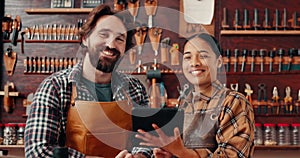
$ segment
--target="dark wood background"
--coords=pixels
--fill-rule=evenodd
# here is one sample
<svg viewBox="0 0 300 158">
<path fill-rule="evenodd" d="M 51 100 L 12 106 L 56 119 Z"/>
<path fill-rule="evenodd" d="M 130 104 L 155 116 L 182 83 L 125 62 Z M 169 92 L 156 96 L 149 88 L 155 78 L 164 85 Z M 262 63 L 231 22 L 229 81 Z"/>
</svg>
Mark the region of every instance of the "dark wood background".
<svg viewBox="0 0 300 158">
<path fill-rule="evenodd" d="M 215 14 L 214 18 L 215 34 L 223 49 L 266 49 L 270 50 L 274 48 L 281 48 L 285 49 L 294 48 L 299 48 L 300 35 L 221 35 L 221 22 L 223 18 L 223 8 L 226 7 L 228 12 L 228 21 L 231 26 L 232 24 L 235 8 L 240 10 L 240 18 L 243 19 L 242 14 L 244 9 L 248 9 L 250 18 L 253 19 L 253 8 L 259 8 L 259 19 L 262 24 L 264 8 L 269 8 L 270 16 L 270 21 L 274 20 L 272 14 L 276 8 L 281 10 L 287 8 L 289 20 L 294 12 L 299 10 L 299 0 L 290 1 L 282 0 L 272 1 L 274 0 L 216 0 Z M 15 123 L 26 121 L 26 117 L 21 116 L 26 113 L 23 104 L 23 99 L 26 99 L 28 94 L 34 92 L 42 80 L 49 75 L 33 74 L 24 74 L 23 60 L 28 56 L 70 57 L 75 57 L 80 43 L 25 43 L 24 50 L 24 54 L 21 54 L 20 43 L 12 49 L 18 53 L 18 59 L 13 76 L 8 76 L 1 58 L 2 65 L 1 70 L 1 89 L 2 91 L 6 81 L 14 82 L 17 91 L 22 95 L 16 98 L 15 110 L 11 114 L 4 112 L 2 97 L 0 97 L 1 107 L 0 119 L 2 123 L 6 123 L 10 122 Z M 257 85 L 260 83 L 267 83 L 267 97 L 271 99 L 273 86 L 277 86 L 279 90 L 279 94 L 282 99 L 285 95 L 285 86 L 291 86 L 292 90 L 292 96 L 296 101 L 300 85 L 299 78 L 300 72 L 292 73 L 288 72 L 276 73 L 235 73 L 229 72 L 227 75 L 227 86 L 231 83 L 239 83 L 239 91 L 244 93 L 244 87 L 245 83 L 250 83 L 254 91 L 253 99 L 257 99 Z M 78 19 L 85 18 L 88 14 L 27 14 L 23 9 L 30 8 L 50 8 L 50 0 L 5 0 L 5 14 L 10 14 L 14 17 L 20 14 L 22 22 L 22 28 L 30 27 L 36 24 L 76 24 Z M 179 15 L 174 14 L 172 15 L 166 14 L 165 10 L 159 9 L 156 16 L 154 16 L 154 25 L 170 28 L 163 31 L 162 38 L 171 37 L 171 43 L 179 43 L 181 52 L 185 39 L 178 36 L 179 21 L 178 21 Z M 169 98 L 178 98 L 177 86 L 180 86 L 181 82 L 185 80 L 182 74 L 163 74 L 162 79 L 165 83 Z M 179 11 L 180 5 L 180 0 L 159 0 L 159 6 L 173 9 Z M 144 52 L 139 58 L 150 63 L 153 62 L 154 55 L 150 45 L 144 47 Z M 141 21 L 147 21 L 147 17 L 144 10 L 140 9 L 138 17 Z M 256 117 L 261 122 L 267 122 L 272 121 L 268 118 L 264 118 Z M 289 119 L 293 117 L 283 121 L 294 122 L 300 122 L 299 119 Z M 80 0 L 75 0 L 75 7 L 80 8 Z M 105 3 L 113 6 L 113 0 L 105 0 Z M 5 51 L 10 43 L 3 43 L 3 50 Z M 145 43 L 150 43 L 149 38 L 147 35 Z M 140 5 L 143 6 L 145 0 L 140 0 Z M 137 75 L 138 76 L 145 79 L 145 74 Z M 136 67 L 134 65 L 129 65 L 130 70 Z M 175 69 L 180 69 L 180 66 L 171 66 Z M 273 117 L 278 121 L 282 118 L 279 117 Z M 169 67 L 171 65 L 167 64 L 165 66 Z M 148 84 L 148 79 L 144 81 Z"/>
</svg>

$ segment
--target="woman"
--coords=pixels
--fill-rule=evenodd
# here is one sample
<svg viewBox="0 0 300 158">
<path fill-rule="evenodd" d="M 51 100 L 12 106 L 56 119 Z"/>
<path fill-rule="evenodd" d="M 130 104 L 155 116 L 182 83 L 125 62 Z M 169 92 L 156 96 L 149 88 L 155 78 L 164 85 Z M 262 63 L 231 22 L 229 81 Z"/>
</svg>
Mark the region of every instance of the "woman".
<svg viewBox="0 0 300 158">
<path fill-rule="evenodd" d="M 253 142 L 254 136 L 254 116 L 252 107 L 246 99 L 244 95 L 238 92 L 227 89 L 219 80 L 218 71 L 222 66 L 222 58 L 220 54 L 220 48 L 215 38 L 208 34 L 203 33 L 191 37 L 185 44 L 182 64 L 183 72 L 186 78 L 193 86 L 190 93 L 187 95 L 180 106 L 185 109 L 185 114 L 183 138 L 180 137 L 181 134 L 178 128 L 174 128 L 174 136 L 166 136 L 163 132 L 157 125 L 153 124 L 153 127 L 159 136 L 155 136 L 142 130 L 135 136 L 143 141 L 140 145 L 160 147 L 154 148 L 153 153 L 156 158 L 165 158 L 175 156 L 180 158 L 183 157 L 193 158 L 204 157 L 252 157 L 254 146 Z"/>
</svg>

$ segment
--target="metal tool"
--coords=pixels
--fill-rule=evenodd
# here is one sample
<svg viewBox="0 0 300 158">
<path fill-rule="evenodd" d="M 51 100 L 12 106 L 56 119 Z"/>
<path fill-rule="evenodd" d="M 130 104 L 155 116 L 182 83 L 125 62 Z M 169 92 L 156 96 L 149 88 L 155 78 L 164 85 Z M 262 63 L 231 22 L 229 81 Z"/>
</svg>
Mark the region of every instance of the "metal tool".
<svg viewBox="0 0 300 158">
<path fill-rule="evenodd" d="M 168 57 L 169 55 L 168 47 L 170 47 L 170 37 L 167 37 L 161 40 L 161 46 L 160 48 L 161 52 L 160 50 L 161 54 L 161 63 L 167 63 L 169 59 Z"/>
<path fill-rule="evenodd" d="M 279 23 L 280 19 L 280 14 L 278 9 L 275 9 L 274 17 L 273 22 L 273 28 L 276 30 L 278 30 L 280 25 Z"/>
<path fill-rule="evenodd" d="M 282 18 L 282 25 L 281 23 L 283 30 L 285 30 L 287 29 L 287 15 L 286 8 L 284 8 Z"/>
<path fill-rule="evenodd" d="M 235 29 L 236 30 L 240 29 L 241 27 L 239 23 L 239 11 L 237 8 L 235 11 L 234 21 L 233 22 L 233 26 Z"/>
<path fill-rule="evenodd" d="M 242 54 L 242 59 L 241 72 L 244 72 L 245 70 L 246 62 L 248 51 L 247 49 L 243 49 Z"/>
<path fill-rule="evenodd" d="M 255 60 L 255 58 L 257 54 L 257 50 L 254 50 L 254 48 L 251 52 L 251 70 L 249 71 L 254 72 Z"/>
<path fill-rule="evenodd" d="M 122 11 L 125 10 L 126 4 L 126 0 L 114 0 L 114 10 L 118 11 Z"/>
<path fill-rule="evenodd" d="M 228 29 L 229 28 L 227 16 L 227 8 L 223 8 L 223 16 L 222 25 L 222 29 Z"/>
<path fill-rule="evenodd" d="M 234 49 L 234 60 L 235 58 L 234 63 L 234 72 L 237 72 L 238 66 L 238 59 L 239 53 L 239 49 Z"/>
<path fill-rule="evenodd" d="M 144 6 L 145 6 L 146 13 L 148 16 L 148 27 L 151 28 L 153 27 L 153 17 L 156 13 L 158 2 L 158 0 L 145 0 Z"/>
<path fill-rule="evenodd" d="M 258 18 L 259 13 L 257 8 L 254 8 L 254 15 L 253 26 L 255 30 L 258 30 L 260 28 L 259 21 L 259 16 Z"/>
<path fill-rule="evenodd" d="M 266 85 L 266 84 L 263 83 L 259 83 L 258 86 L 258 102 L 262 102 L 262 101 L 266 103 L 267 101 Z M 265 114 L 268 113 L 268 109 L 267 105 L 264 105 L 264 112 Z"/>
<path fill-rule="evenodd" d="M 251 95 L 253 94 L 253 90 L 251 88 L 250 84 L 246 83 L 245 82 L 245 87 L 246 87 L 244 91 L 246 94 L 246 98 L 249 102 L 252 106 L 252 96 Z"/>
<path fill-rule="evenodd" d="M 136 27 L 136 31 L 134 36 L 135 38 L 136 43 L 138 48 L 137 47 L 138 51 L 139 56 L 142 52 L 143 46 L 145 39 L 145 38 L 147 34 L 147 27 L 145 26 L 139 26 L 141 27 Z"/>
<path fill-rule="evenodd" d="M 231 90 L 236 91 L 238 91 L 238 87 L 239 87 L 238 83 L 231 83 L 230 86 Z"/>
<path fill-rule="evenodd" d="M 289 61 L 287 69 L 289 72 L 291 70 L 293 59 L 294 54 L 295 56 L 295 49 L 294 48 L 290 48 L 288 52 L 289 56 Z"/>
<path fill-rule="evenodd" d="M 246 30 L 251 28 L 250 24 L 249 23 L 249 13 L 247 9 L 244 9 L 244 17 L 243 28 Z"/>
<path fill-rule="evenodd" d="M 282 70 L 283 60 L 284 50 L 280 48 L 278 51 L 279 61 L 279 65 L 278 72 L 281 72 Z"/>
<path fill-rule="evenodd" d="M 230 72 L 230 58 L 231 54 L 230 49 L 226 49 L 226 50 L 225 54 L 227 58 L 226 65 L 226 72 Z"/>
<path fill-rule="evenodd" d="M 263 26 L 264 29 L 270 29 L 271 27 L 269 23 L 269 12 L 268 8 L 265 8 L 265 12 L 263 13 L 265 13 L 264 17 Z"/>
<path fill-rule="evenodd" d="M 14 51 L 13 50 L 11 44 L 7 49 L 7 51 L 5 52 L 3 57 L 6 70 L 7 74 L 10 76 L 12 76 L 14 72 L 15 66 L 17 62 L 17 53 Z"/>
<path fill-rule="evenodd" d="M 276 86 L 274 86 L 273 89 L 272 103 L 274 104 L 271 109 L 272 110 L 272 114 L 273 113 L 279 114 L 280 112 L 279 99 L 278 90 Z"/>
<path fill-rule="evenodd" d="M 300 28 L 300 26 L 298 24 L 298 19 L 297 12 L 294 12 L 292 18 L 292 28 L 296 29 L 295 30 Z"/>
<path fill-rule="evenodd" d="M 13 21 L 12 29 L 12 33 L 11 44 L 15 46 L 17 45 L 18 36 L 20 31 L 21 31 L 22 26 L 21 19 L 19 15 L 17 15 L 15 19 Z"/>
<path fill-rule="evenodd" d="M 273 49 L 274 50 L 270 50 L 269 53 L 270 60 L 269 65 L 269 72 L 272 72 L 273 70 L 273 62 L 275 54 L 275 50 Z"/>
<path fill-rule="evenodd" d="M 264 57 L 266 53 L 266 50 L 264 49 L 260 49 L 260 50 L 259 54 L 261 59 L 260 62 L 260 72 L 264 72 Z"/>
<path fill-rule="evenodd" d="M 162 33 L 162 29 L 157 27 L 151 27 L 153 28 L 149 28 L 148 33 L 151 43 L 152 48 L 155 53 L 155 56 L 159 55 L 158 54 L 158 50 L 161 37 Z"/>
<path fill-rule="evenodd" d="M 140 4 L 139 5 L 140 1 L 138 0 L 129 0 L 127 6 L 128 4 L 128 10 L 133 17 L 133 20 L 135 23 L 136 19 L 136 18 Z"/>
<path fill-rule="evenodd" d="M 292 100 L 293 100 L 291 96 L 291 89 L 288 85 L 285 90 L 286 94 L 285 99 L 284 97 L 285 108 L 284 112 L 287 113 L 292 113 L 293 111 L 293 107 Z"/>
</svg>

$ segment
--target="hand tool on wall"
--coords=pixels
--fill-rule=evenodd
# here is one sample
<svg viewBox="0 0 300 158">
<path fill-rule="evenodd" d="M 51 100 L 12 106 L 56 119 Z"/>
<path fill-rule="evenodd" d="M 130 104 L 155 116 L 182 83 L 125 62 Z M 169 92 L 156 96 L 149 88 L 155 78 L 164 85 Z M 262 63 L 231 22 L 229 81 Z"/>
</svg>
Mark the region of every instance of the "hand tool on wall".
<svg viewBox="0 0 300 158">
<path fill-rule="evenodd" d="M 253 90 L 251 88 L 250 84 L 246 83 L 245 84 L 245 88 L 244 92 L 246 93 L 246 98 L 249 102 L 252 106 L 252 96 L 251 95 L 253 94 Z"/>
<path fill-rule="evenodd" d="M 227 8 L 223 8 L 223 16 L 222 25 L 222 29 L 228 29 L 229 28 L 227 16 Z"/>
<path fill-rule="evenodd" d="M 284 8 L 282 17 L 282 21 L 281 26 L 283 29 L 284 30 L 288 29 L 287 28 L 287 13 L 286 8 Z"/>
<path fill-rule="evenodd" d="M 257 8 L 254 8 L 254 14 L 253 27 L 256 31 L 257 30 L 260 28 L 259 21 L 259 15 L 258 17 L 259 13 Z"/>
<path fill-rule="evenodd" d="M 169 57 L 168 59 L 169 53 L 168 48 L 170 44 L 170 37 L 167 37 L 161 40 L 161 46 L 160 48 L 161 52 L 160 50 L 161 54 L 161 63 L 167 63 L 169 59 Z"/>
<path fill-rule="evenodd" d="M 269 23 L 269 12 L 268 8 L 265 8 L 264 16 L 263 27 L 263 28 L 267 30 L 271 28 L 270 24 Z"/>
<path fill-rule="evenodd" d="M 146 13 L 148 16 L 148 27 L 151 28 L 153 27 L 153 17 L 156 13 L 158 2 L 158 0 L 145 0 L 144 6 L 146 11 Z"/>
<path fill-rule="evenodd" d="M 270 50 L 269 53 L 269 59 L 270 57 L 269 66 L 269 72 L 272 72 L 273 70 L 273 66 L 275 54 L 276 50 L 274 49 L 272 50 Z"/>
<path fill-rule="evenodd" d="M 151 87 L 149 89 L 150 93 L 150 107 L 153 108 L 159 108 L 160 106 L 160 94 L 159 90 L 160 90 L 158 85 L 156 85 L 156 81 L 161 78 L 161 74 L 160 70 L 157 69 L 157 65 L 156 60 L 154 60 L 153 67 L 153 69 L 148 70 L 146 74 L 148 79 L 151 80 Z"/>
<path fill-rule="evenodd" d="M 259 56 L 260 54 L 260 72 L 264 72 L 264 59 L 266 52 L 266 50 L 264 49 L 260 49 Z"/>
<path fill-rule="evenodd" d="M 136 56 L 137 52 L 136 48 L 133 48 L 129 50 L 129 56 L 130 64 L 135 64 L 136 60 Z"/>
<path fill-rule="evenodd" d="M 278 9 L 275 9 L 273 21 L 273 26 L 274 30 L 278 30 L 280 26 L 279 22 L 280 20 L 280 14 Z"/>
<path fill-rule="evenodd" d="M 285 98 L 284 99 L 285 108 L 284 112 L 287 113 L 292 113 L 293 109 L 292 100 L 293 100 L 291 96 L 291 89 L 288 85 L 285 90 L 286 94 Z"/>
<path fill-rule="evenodd" d="M 290 71 L 292 66 L 293 58 L 295 54 L 295 49 L 294 48 L 290 48 L 288 52 L 289 56 L 289 61 L 288 65 L 287 70 Z"/>
<path fill-rule="evenodd" d="M 138 13 L 138 11 L 140 4 L 139 5 L 140 1 L 138 0 L 129 0 L 128 3 L 128 10 L 131 14 L 133 17 L 133 21 L 135 22 L 136 21 L 136 17 Z"/>
<path fill-rule="evenodd" d="M 171 64 L 172 65 L 179 65 L 179 52 L 180 54 L 179 49 L 179 44 L 177 43 L 173 43 L 171 48 L 170 49 Z"/>
<path fill-rule="evenodd" d="M 253 49 L 251 52 L 251 70 L 249 71 L 254 72 L 255 68 L 255 59 L 257 54 L 257 50 Z"/>
<path fill-rule="evenodd" d="M 135 38 L 136 44 L 138 48 L 137 47 L 138 51 L 139 56 L 142 52 L 143 46 L 145 39 L 145 38 L 147 34 L 147 28 L 146 26 L 142 26 L 140 27 L 136 27 L 136 31 L 134 36 Z"/>
<path fill-rule="evenodd" d="M 226 49 L 225 53 L 226 59 L 225 57 L 226 61 L 225 59 L 226 67 L 226 72 L 230 72 L 230 65 L 231 61 L 230 60 L 231 54 L 230 49 Z"/>
<path fill-rule="evenodd" d="M 239 49 L 234 49 L 234 61 L 233 59 L 234 63 L 233 62 L 234 66 L 234 72 L 237 72 L 238 66 L 238 59 L 239 53 Z"/>
<path fill-rule="evenodd" d="M 299 110 L 300 102 L 300 88 L 298 91 L 298 99 L 295 104 L 295 113 L 298 114 L 299 114 L 300 110 L 299 112 L 300 108 Z"/>
<path fill-rule="evenodd" d="M 11 32 L 12 32 L 13 19 L 12 19 L 11 15 L 5 15 L 2 20 L 2 25 L 3 39 L 5 40 L 9 40 Z"/>
<path fill-rule="evenodd" d="M 282 70 L 283 60 L 284 53 L 284 50 L 280 48 L 278 51 L 279 61 L 278 73 L 279 72 L 283 71 Z"/>
<path fill-rule="evenodd" d="M 13 21 L 12 29 L 12 33 L 11 44 L 15 46 L 17 45 L 18 36 L 20 31 L 21 31 L 22 26 L 21 19 L 19 15 L 17 15 L 15 19 Z"/>
<path fill-rule="evenodd" d="M 238 93 L 238 87 L 239 87 L 238 83 L 231 83 L 230 85 L 230 89 L 234 91 L 237 91 Z"/>
<path fill-rule="evenodd" d="M 297 12 L 294 12 L 292 16 L 292 20 L 291 25 L 293 29 L 298 30 L 300 27 L 298 24 L 298 19 Z"/>
<path fill-rule="evenodd" d="M 126 9 L 126 0 L 114 0 L 114 10 L 118 11 L 122 11 Z"/>
<path fill-rule="evenodd" d="M 241 28 L 241 25 L 239 23 L 239 10 L 237 9 L 236 8 L 235 13 L 233 24 L 234 29 L 237 30 Z"/>
<path fill-rule="evenodd" d="M 258 106 L 264 106 L 264 113 L 267 114 L 268 112 L 268 106 L 266 105 L 267 101 L 266 85 L 265 83 L 259 83 L 258 86 L 258 102 L 260 102 L 262 103 Z"/>
<path fill-rule="evenodd" d="M 278 114 L 279 114 L 280 111 L 279 100 L 278 90 L 276 86 L 274 88 L 273 86 L 273 91 L 272 102 L 274 105 L 272 107 L 272 112 Z"/>
<path fill-rule="evenodd" d="M 149 28 L 148 32 L 152 47 L 153 51 L 155 52 L 155 56 L 159 55 L 158 54 L 159 45 L 162 33 L 162 29 L 157 27 L 151 27 L 153 28 Z"/>
<path fill-rule="evenodd" d="M 247 49 L 243 49 L 242 54 L 242 59 L 241 72 L 244 72 L 245 70 L 246 63 L 247 59 L 248 51 Z"/>
<path fill-rule="evenodd" d="M 15 92 L 15 87 L 13 82 L 11 82 L 7 81 L 7 82 L 4 86 L 4 91 L 0 91 L 0 95 L 3 95 L 4 96 L 3 103 L 4 108 L 5 112 L 12 113 L 14 108 L 14 100 L 10 100 L 12 99 L 9 97 L 14 97 L 19 96 L 19 92 Z"/>
<path fill-rule="evenodd" d="M 14 72 L 15 65 L 17 60 L 17 53 L 14 51 L 13 50 L 11 46 L 10 45 L 7 49 L 6 53 L 4 55 L 4 60 L 6 71 L 9 76 L 12 76 Z"/>
<path fill-rule="evenodd" d="M 244 9 L 244 17 L 243 28 L 246 30 L 251 28 L 249 21 L 249 13 L 247 9 Z"/>
</svg>

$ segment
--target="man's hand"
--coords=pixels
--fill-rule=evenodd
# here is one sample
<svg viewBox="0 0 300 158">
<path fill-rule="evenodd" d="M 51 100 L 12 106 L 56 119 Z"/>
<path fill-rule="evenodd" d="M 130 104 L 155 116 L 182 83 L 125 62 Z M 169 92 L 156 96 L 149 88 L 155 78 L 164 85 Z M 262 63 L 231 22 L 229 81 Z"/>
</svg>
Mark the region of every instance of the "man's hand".
<svg viewBox="0 0 300 158">
<path fill-rule="evenodd" d="M 171 158 L 172 156 L 172 154 L 160 148 L 155 148 L 153 149 L 153 153 L 155 157 L 156 158 Z"/>
<path fill-rule="evenodd" d="M 134 155 L 130 153 L 126 150 L 124 150 L 120 152 L 115 158 L 146 158 L 146 156 L 144 156 L 144 155 L 140 153 L 134 154 Z"/>
</svg>

